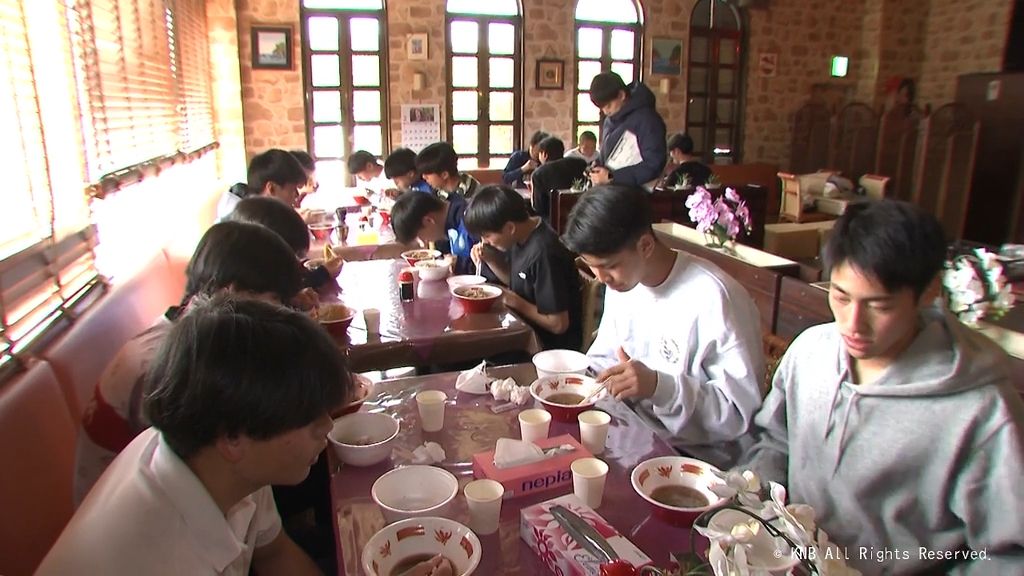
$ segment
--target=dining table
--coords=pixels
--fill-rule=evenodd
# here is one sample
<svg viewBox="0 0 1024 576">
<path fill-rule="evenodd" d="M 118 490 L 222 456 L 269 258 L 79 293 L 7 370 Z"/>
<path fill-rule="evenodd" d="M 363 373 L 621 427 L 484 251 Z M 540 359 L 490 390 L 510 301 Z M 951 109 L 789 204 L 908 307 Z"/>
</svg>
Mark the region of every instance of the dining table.
<svg viewBox="0 0 1024 576">
<path fill-rule="evenodd" d="M 504 353 L 517 352 L 530 356 L 540 351 L 539 341 L 532 327 L 504 306 L 499 299 L 488 312 L 467 313 L 459 301 L 452 296 L 446 280 L 424 281 L 414 274 L 414 299 L 406 301 L 401 300 L 398 277 L 401 272 L 409 268 L 408 263 L 400 258 L 345 262 L 337 278 L 337 292 L 321 298 L 335 298 L 357 312 L 347 332 L 349 362 L 352 370 L 358 372 L 413 366 L 449 365 L 485 359 Z M 361 310 L 376 309 L 380 314 L 379 334 L 368 334 Z"/>
<path fill-rule="evenodd" d="M 438 465 L 459 479 L 459 491 L 446 517 L 468 525 L 470 515 L 461 489 L 473 479 L 472 460 L 474 454 L 492 451 L 499 437 L 519 439 L 518 411 L 532 407 L 533 401 L 512 411 L 494 413 L 490 408 L 498 402 L 488 394 L 477 395 L 455 390 L 458 373 L 450 372 L 378 382 L 360 410 L 387 413 L 400 420 L 400 430 L 391 459 L 369 468 L 343 465 L 331 449 L 327 450 L 331 500 L 339 574 L 362 575 L 361 554 L 369 538 L 386 525 L 383 516 L 370 495 L 375 480 L 393 468 L 410 463 L 410 452 L 427 441 L 439 443 L 446 455 Z M 670 553 L 690 551 L 690 528 L 671 525 L 654 516 L 649 504 L 633 490 L 629 475 L 638 464 L 652 457 L 678 455 L 673 449 L 623 403 L 609 398 L 601 400 L 596 407 L 612 416 L 605 451 L 598 456 L 610 466 L 602 502 L 595 511 L 646 554 L 659 567 L 669 566 Z M 571 485 L 503 500 L 498 532 L 481 537 L 482 557 L 475 574 L 531 575 L 548 573 L 546 566 L 520 537 L 520 511 L 528 506 L 573 492 Z M 423 432 L 414 396 L 422 390 L 442 390 L 448 395 L 442 431 Z M 532 363 L 488 368 L 488 376 L 496 379 L 510 377 L 521 387 L 531 384 L 538 378 Z M 568 434 L 580 440 L 578 423 L 551 421 L 549 436 Z"/>
</svg>

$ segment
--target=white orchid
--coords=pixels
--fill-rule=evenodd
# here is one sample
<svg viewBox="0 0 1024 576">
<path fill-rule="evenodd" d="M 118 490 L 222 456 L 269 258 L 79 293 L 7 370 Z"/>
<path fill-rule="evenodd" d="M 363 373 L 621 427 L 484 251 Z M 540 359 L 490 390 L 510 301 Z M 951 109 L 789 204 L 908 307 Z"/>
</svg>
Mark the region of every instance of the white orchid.
<svg viewBox="0 0 1024 576">
<path fill-rule="evenodd" d="M 985 317 L 998 318 L 1005 314 L 1013 305 L 1014 297 L 1004 275 L 1003 267 L 996 255 L 983 249 L 976 249 L 969 253 L 960 255 L 947 262 L 942 279 L 946 294 L 947 307 L 965 324 L 975 327 Z"/>
<path fill-rule="evenodd" d="M 721 479 L 724 483 L 710 486 L 711 491 L 725 499 L 736 497 L 740 504 L 753 510 L 757 510 L 760 506 L 761 501 L 760 497 L 761 485 L 759 477 L 751 471 L 740 472 L 735 470 L 724 472 L 713 470 L 714 474 Z"/>
</svg>

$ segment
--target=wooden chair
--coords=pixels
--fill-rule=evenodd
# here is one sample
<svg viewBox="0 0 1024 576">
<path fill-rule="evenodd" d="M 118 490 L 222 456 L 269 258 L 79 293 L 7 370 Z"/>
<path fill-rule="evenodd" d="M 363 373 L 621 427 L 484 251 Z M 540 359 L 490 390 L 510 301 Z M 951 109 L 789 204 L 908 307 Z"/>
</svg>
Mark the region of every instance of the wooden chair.
<svg viewBox="0 0 1024 576">
<path fill-rule="evenodd" d="M 873 200 L 882 200 L 887 196 L 886 191 L 890 177 L 871 174 L 864 174 L 859 180 L 859 185 L 864 188 L 867 196 Z"/>
<path fill-rule="evenodd" d="M 790 343 L 789 341 L 769 332 L 763 332 L 762 337 L 763 348 L 766 364 L 766 368 L 762 391 L 765 396 L 770 391 L 775 372 L 780 362 Z"/>
<path fill-rule="evenodd" d="M 811 222 L 818 222 L 826 220 L 835 219 L 835 216 L 814 212 L 805 212 L 802 207 L 801 188 L 798 176 L 790 173 L 780 172 L 778 174 L 782 184 L 782 199 L 780 211 L 780 220 L 798 223 Z"/>
<path fill-rule="evenodd" d="M 603 309 L 604 286 L 591 272 L 588 266 L 578 256 L 575 261 L 581 279 L 582 301 L 583 312 L 582 317 L 582 335 L 581 352 L 586 353 L 596 337 Z"/>
</svg>

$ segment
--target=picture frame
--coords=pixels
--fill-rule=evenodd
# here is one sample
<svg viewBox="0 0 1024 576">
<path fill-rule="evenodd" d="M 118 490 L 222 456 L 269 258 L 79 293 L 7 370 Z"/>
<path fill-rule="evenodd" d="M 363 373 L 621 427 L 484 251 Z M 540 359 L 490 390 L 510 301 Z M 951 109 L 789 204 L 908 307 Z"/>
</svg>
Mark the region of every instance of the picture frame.
<svg viewBox="0 0 1024 576">
<path fill-rule="evenodd" d="M 683 67 L 683 44 L 682 39 L 663 37 L 655 37 L 652 42 L 651 74 L 655 74 L 681 76 Z"/>
<path fill-rule="evenodd" d="M 428 33 L 417 33 L 408 35 L 407 40 L 407 58 L 410 60 L 427 60 L 429 55 L 428 38 Z"/>
<path fill-rule="evenodd" d="M 289 70 L 293 69 L 293 31 L 291 27 L 283 26 L 253 26 L 251 30 L 252 64 L 252 69 L 268 69 Z"/>
<path fill-rule="evenodd" d="M 537 62 L 535 86 L 537 90 L 560 90 L 564 89 L 564 60 L 552 59 L 539 59 Z"/>
</svg>

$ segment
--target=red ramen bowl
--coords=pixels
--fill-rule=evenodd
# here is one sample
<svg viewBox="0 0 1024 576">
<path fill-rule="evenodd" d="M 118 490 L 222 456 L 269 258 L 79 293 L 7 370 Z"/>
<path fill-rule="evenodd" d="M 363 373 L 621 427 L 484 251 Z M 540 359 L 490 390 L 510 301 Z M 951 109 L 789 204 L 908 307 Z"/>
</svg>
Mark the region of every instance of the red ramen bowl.
<svg viewBox="0 0 1024 576">
<path fill-rule="evenodd" d="M 502 295 L 503 291 L 501 287 L 486 284 L 476 285 L 460 286 L 450 289 L 451 294 L 461 305 L 466 313 L 484 313 L 490 311 L 493 306 Z"/>
<path fill-rule="evenodd" d="M 350 325 L 355 315 L 355 311 L 340 303 L 328 303 L 319 305 L 316 311 L 316 317 L 320 324 L 331 334 L 337 336 L 345 336 Z"/>
<path fill-rule="evenodd" d="M 636 466 L 631 475 L 631 482 L 635 491 L 652 506 L 654 516 L 672 525 L 684 527 L 691 526 L 694 520 L 703 513 L 723 503 L 724 499 L 714 493 L 709 487 L 723 483 L 713 472 L 719 470 L 708 463 L 692 458 L 678 456 L 667 456 L 649 459 Z"/>
<path fill-rule="evenodd" d="M 357 374 L 352 374 L 353 382 L 355 386 L 354 398 L 346 405 L 331 412 L 332 419 L 336 419 L 359 410 L 373 389 L 373 383 L 367 377 Z"/>
<path fill-rule="evenodd" d="M 603 390 L 585 403 L 580 403 L 589 397 L 600 386 L 598 382 L 592 378 L 576 374 L 559 374 L 561 375 L 546 376 L 539 378 L 530 385 L 531 395 L 557 420 L 567 422 L 576 422 L 577 415 L 592 408 L 597 401 L 608 395 L 607 391 Z"/>
<path fill-rule="evenodd" d="M 417 262 L 424 260 L 433 260 L 438 258 L 442 255 L 440 251 L 427 249 L 418 249 L 414 250 L 411 250 L 401 253 L 400 256 L 407 261 L 410 266 L 415 266 Z"/>
<path fill-rule="evenodd" d="M 328 239 L 334 227 L 334 223 L 321 222 L 323 223 L 311 224 L 308 227 L 314 238 L 320 241 L 323 241 Z"/>
</svg>

